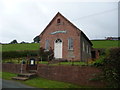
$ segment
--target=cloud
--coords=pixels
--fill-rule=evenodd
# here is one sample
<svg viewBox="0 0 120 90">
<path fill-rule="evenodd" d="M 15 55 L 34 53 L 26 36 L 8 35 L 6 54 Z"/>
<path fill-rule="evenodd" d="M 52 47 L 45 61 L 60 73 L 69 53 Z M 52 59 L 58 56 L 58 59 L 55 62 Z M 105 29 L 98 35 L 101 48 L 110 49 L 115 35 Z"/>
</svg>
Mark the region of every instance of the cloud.
<svg viewBox="0 0 120 90">
<path fill-rule="evenodd" d="M 47 2 L 36 0 L 4 0 L 0 1 L 0 30 L 2 30 L 0 37 L 2 39 L 0 42 L 10 42 L 11 40 L 16 38 L 19 42 L 23 41 L 27 41 L 32 42 L 32 40 L 35 36 L 40 34 L 47 25 L 58 11 L 60 12 L 74 24 L 79 28 L 83 30 L 83 31 L 90 39 L 99 38 L 103 38 L 108 35 L 112 36 L 116 36 L 118 32 L 117 31 L 117 25 L 118 27 L 117 20 L 117 3 L 112 3 L 114 2 L 108 3 L 110 2 L 102 3 L 86 2 L 88 3 L 80 2 Z M 109 11 L 112 10 L 114 11 Z"/>
</svg>

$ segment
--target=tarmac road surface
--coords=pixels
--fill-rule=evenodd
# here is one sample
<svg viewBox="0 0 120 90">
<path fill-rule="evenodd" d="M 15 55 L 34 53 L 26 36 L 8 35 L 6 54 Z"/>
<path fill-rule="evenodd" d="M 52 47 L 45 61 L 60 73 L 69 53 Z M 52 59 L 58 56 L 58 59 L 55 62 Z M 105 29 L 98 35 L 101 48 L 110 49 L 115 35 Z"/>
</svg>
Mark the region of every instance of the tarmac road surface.
<svg viewBox="0 0 120 90">
<path fill-rule="evenodd" d="M 1 82 L 0 83 L 1 87 L 2 85 L 2 88 L 35 88 L 33 87 L 22 84 L 19 82 L 14 81 L 10 80 L 2 80 L 0 78 L 0 81 L 3 81 Z"/>
</svg>

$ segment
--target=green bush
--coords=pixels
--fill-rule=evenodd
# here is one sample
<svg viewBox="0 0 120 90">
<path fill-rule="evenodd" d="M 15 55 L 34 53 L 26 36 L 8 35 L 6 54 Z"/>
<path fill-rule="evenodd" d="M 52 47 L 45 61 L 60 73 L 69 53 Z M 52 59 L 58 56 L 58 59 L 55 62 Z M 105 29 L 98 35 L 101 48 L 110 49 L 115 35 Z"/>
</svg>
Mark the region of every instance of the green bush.
<svg viewBox="0 0 120 90">
<path fill-rule="evenodd" d="M 49 54 L 50 55 L 49 60 L 52 60 L 54 56 L 53 54 L 53 50 L 51 49 L 48 51 L 47 52 L 44 48 L 40 48 L 39 53 L 39 54 L 43 61 L 47 61 L 48 59 Z"/>
<path fill-rule="evenodd" d="M 49 51 L 45 51 L 45 49 L 41 48 L 39 49 L 41 50 L 30 50 L 16 51 L 6 51 L 2 53 L 2 59 L 8 59 L 17 58 L 21 58 L 29 56 L 38 56 L 39 54 L 40 58 L 41 56 L 43 61 L 47 61 L 48 60 L 48 56 L 50 55 L 52 56 L 50 58 L 49 56 L 49 60 L 52 60 L 54 55 L 52 55 L 50 54 L 53 54 L 53 50 L 51 48 Z"/>
<path fill-rule="evenodd" d="M 94 61 L 92 65 L 96 67 L 98 67 L 103 66 L 104 58 L 104 56 L 100 56 L 100 58 L 95 61 Z"/>
<path fill-rule="evenodd" d="M 120 88 L 120 48 L 112 48 L 109 50 L 109 54 L 108 52 L 105 58 L 103 63 L 104 65 L 103 71 L 104 69 L 104 75 L 106 79 L 110 84 L 111 87 Z"/>
<path fill-rule="evenodd" d="M 99 51 L 100 56 L 101 55 L 105 55 L 106 53 L 106 49 L 104 48 L 100 48 L 98 49 Z"/>
</svg>

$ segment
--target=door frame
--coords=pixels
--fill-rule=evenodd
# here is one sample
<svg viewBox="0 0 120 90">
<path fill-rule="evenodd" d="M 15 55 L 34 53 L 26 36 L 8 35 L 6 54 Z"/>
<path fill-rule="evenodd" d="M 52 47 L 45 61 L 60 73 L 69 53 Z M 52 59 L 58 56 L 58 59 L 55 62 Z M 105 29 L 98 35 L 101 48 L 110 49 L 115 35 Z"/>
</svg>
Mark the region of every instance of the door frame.
<svg viewBox="0 0 120 90">
<path fill-rule="evenodd" d="M 55 51 L 56 49 L 55 48 L 56 40 L 60 39 L 62 41 L 61 44 L 62 44 L 61 47 L 61 58 L 64 58 L 63 57 L 63 40 L 59 38 L 57 38 L 54 42 L 54 58 L 56 59 L 60 59 L 60 58 L 56 58 L 55 55 Z"/>
</svg>

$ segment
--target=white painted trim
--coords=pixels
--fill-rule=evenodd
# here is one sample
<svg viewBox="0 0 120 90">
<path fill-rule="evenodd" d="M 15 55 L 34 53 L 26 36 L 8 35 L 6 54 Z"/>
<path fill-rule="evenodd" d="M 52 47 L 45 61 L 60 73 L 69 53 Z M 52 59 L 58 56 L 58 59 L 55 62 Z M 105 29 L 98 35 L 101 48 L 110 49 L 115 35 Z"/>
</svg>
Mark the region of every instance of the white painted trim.
<svg viewBox="0 0 120 90">
<path fill-rule="evenodd" d="M 54 57 L 57 59 L 60 58 L 62 58 L 62 52 L 63 54 L 62 50 L 63 46 L 63 41 L 60 39 L 62 42 L 61 43 L 57 43 L 56 42 L 57 38 L 54 42 Z M 58 47 L 61 47 L 59 48 L 57 48 L 56 45 L 58 44 Z M 60 50 L 60 52 L 56 51 L 55 50 Z"/>
</svg>

